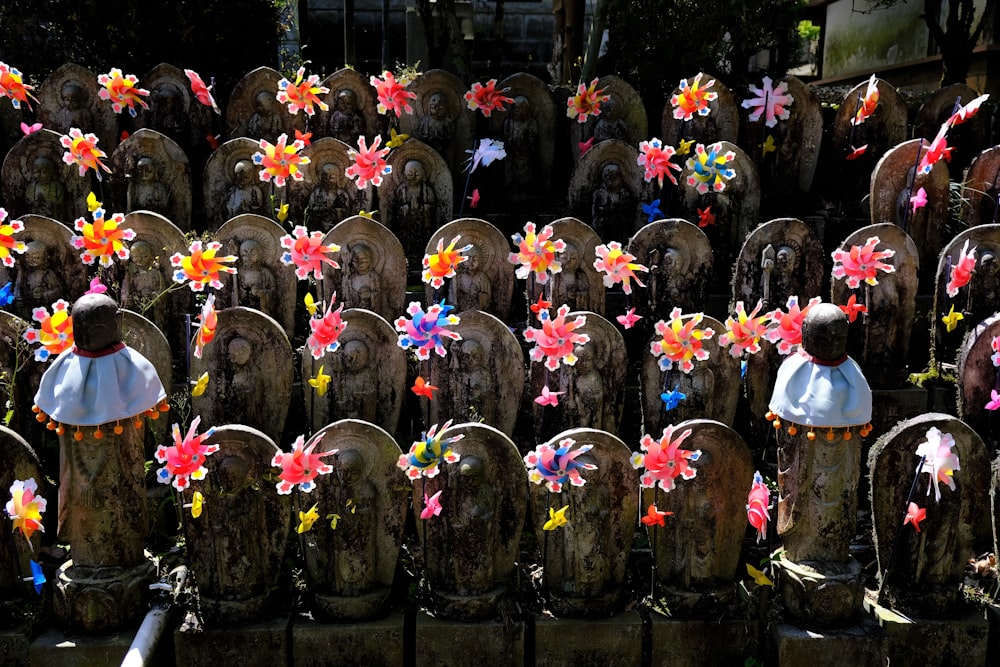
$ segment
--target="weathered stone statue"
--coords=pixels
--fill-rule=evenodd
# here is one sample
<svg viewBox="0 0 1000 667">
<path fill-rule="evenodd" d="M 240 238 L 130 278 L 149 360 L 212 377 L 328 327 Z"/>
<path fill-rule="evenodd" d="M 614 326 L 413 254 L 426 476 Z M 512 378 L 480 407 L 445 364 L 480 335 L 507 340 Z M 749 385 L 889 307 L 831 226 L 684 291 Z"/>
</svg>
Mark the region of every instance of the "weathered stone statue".
<svg viewBox="0 0 1000 667">
<path fill-rule="evenodd" d="M 257 170 L 249 159 L 241 159 L 235 164 L 232 181 L 227 190 L 226 203 L 226 212 L 229 218 L 245 213 L 252 213 L 262 215 L 267 215 L 265 196 L 257 177 Z"/>
<path fill-rule="evenodd" d="M 562 254 L 562 271 L 553 278 L 553 285 L 559 288 L 552 290 L 553 295 L 552 299 L 553 303 L 569 305 L 571 310 L 592 310 L 597 304 L 591 304 L 591 277 L 581 261 L 581 251 L 574 244 L 567 242 L 566 248 Z"/>
<path fill-rule="evenodd" d="M 341 247 L 338 270 L 326 264 L 323 270 L 324 280 L 319 284 L 320 298 L 328 304 L 335 300 L 345 304 L 345 308 L 363 308 L 375 312 L 387 321 L 392 321 L 405 310 L 407 267 L 402 245 L 389 229 L 375 221 L 363 216 L 352 216 L 337 224 L 324 238 L 323 245 L 335 244 Z"/>
<path fill-rule="evenodd" d="M 592 205 L 592 225 L 603 240 L 607 241 L 628 236 L 631 232 L 637 206 L 637 198 L 624 184 L 621 168 L 617 164 L 609 163 L 602 168 L 600 185 L 594 190 Z"/>
<path fill-rule="evenodd" d="M 460 237 L 457 246 L 472 245 L 465 254 L 468 259 L 458 264 L 455 277 L 447 281 L 447 286 L 435 290 L 429 284 L 425 286 L 425 298 L 432 302 L 446 297 L 449 304 L 455 305 L 457 314 L 469 310 L 483 310 L 505 321 L 509 310 L 514 280 L 507 257 L 509 253 L 509 238 L 487 221 L 475 218 L 459 218 L 448 223 L 438 229 L 429 240 L 425 252 L 436 253 L 439 240 L 447 246 L 453 238 Z"/>
<path fill-rule="evenodd" d="M 39 306 L 50 307 L 51 303 L 62 297 L 65 289 L 60 275 L 52 268 L 55 264 L 49 258 L 49 247 L 39 239 L 27 242 L 22 266 L 14 286 L 15 304 L 24 312 Z"/>
<path fill-rule="evenodd" d="M 358 137 L 364 133 L 365 119 L 358 106 L 357 94 L 350 88 L 343 88 L 337 91 L 335 106 L 329 117 L 329 136 L 339 140 L 351 146 L 356 146 Z"/>
<path fill-rule="evenodd" d="M 171 194 L 169 189 L 164 183 L 160 181 L 155 161 L 149 157 L 141 157 L 136 164 L 135 171 L 129 183 L 126 212 L 137 210 L 150 210 L 166 216 L 170 216 L 170 204 Z"/>
<path fill-rule="evenodd" d="M 120 144 L 111 155 L 109 165 L 112 171 L 108 180 L 113 194 L 106 210 L 124 210 L 128 212 L 145 210 L 160 214 L 184 231 L 190 231 L 192 206 L 191 162 L 181 145 L 166 135 L 149 128 L 142 128 L 135 131 Z"/>
<path fill-rule="evenodd" d="M 328 231 L 337 223 L 353 213 L 349 191 L 342 190 L 339 186 L 339 176 L 343 170 L 330 162 L 322 166 L 319 171 L 319 182 L 310 194 L 308 199 L 307 210 L 309 226 L 313 229 Z"/>
<path fill-rule="evenodd" d="M 396 188 L 393 221 L 397 234 L 406 251 L 408 260 L 419 261 L 422 256 L 424 244 L 436 227 L 438 198 L 433 184 L 428 181 L 424 165 L 418 160 L 410 160 L 404 165 L 403 180 Z"/>
<path fill-rule="evenodd" d="M 343 295 L 343 301 L 352 307 L 363 308 L 376 312 L 382 312 L 384 307 L 380 273 L 374 268 L 374 250 L 365 243 L 359 243 L 349 249 L 348 259 L 344 273 L 345 277 Z"/>
<path fill-rule="evenodd" d="M 511 195 L 527 196 L 534 192 L 536 183 L 535 168 L 538 163 L 539 136 L 538 123 L 533 114 L 530 100 L 524 96 L 516 96 L 513 108 L 504 122 L 503 131 L 504 145 L 507 155 L 504 161 L 505 175 L 505 185 Z"/>
<path fill-rule="evenodd" d="M 95 127 L 93 113 L 88 103 L 88 97 L 84 86 L 78 82 L 70 81 L 62 86 L 60 94 L 60 105 L 55 118 L 58 128 L 65 132 L 74 126 L 85 132 L 93 131 Z"/>
<path fill-rule="evenodd" d="M 488 310 L 492 295 L 492 285 L 490 279 L 483 271 L 481 267 L 481 252 L 474 246 L 465 254 L 469 258 L 457 266 L 455 279 L 448 285 L 451 296 L 450 300 L 459 312 L 472 309 L 481 310 Z"/>
<path fill-rule="evenodd" d="M 439 153 L 443 158 L 448 159 L 455 134 L 455 120 L 448 115 L 448 107 L 447 100 L 443 93 L 437 92 L 431 95 L 428 102 L 428 113 L 422 116 L 417 126 L 417 137 Z"/>
<path fill-rule="evenodd" d="M 246 307 L 251 307 L 273 316 L 275 313 L 272 302 L 275 289 L 275 277 L 268 267 L 262 263 L 261 248 L 259 243 L 254 239 L 246 239 L 239 245 L 239 259 L 238 288 L 235 292 L 235 297 L 233 305 L 242 305 Z"/>
<path fill-rule="evenodd" d="M 121 628 L 138 615 L 153 568 L 143 555 L 146 526 L 143 440 L 145 415 L 158 416 L 160 409 L 166 409 L 166 393 L 151 363 L 121 341 L 121 323 L 117 304 L 105 295 L 91 294 L 79 298 L 72 307 L 76 348 L 56 360 L 45 373 L 35 399 L 39 415 L 48 417 L 60 439 L 59 539 L 70 544 L 72 559 L 60 568 L 55 597 L 55 614 L 68 627 L 98 632 Z"/>
<path fill-rule="evenodd" d="M 40 155 L 32 164 L 24 197 L 27 210 L 32 213 L 49 217 L 64 222 L 69 222 L 69 212 L 70 208 L 65 185 L 61 181 L 54 161 L 46 155 Z"/>
<path fill-rule="evenodd" d="M 860 477 L 860 439 L 869 433 L 872 405 L 871 391 L 858 365 L 846 353 L 848 323 L 846 314 L 835 305 L 819 303 L 810 310 L 802 325 L 802 350 L 786 360 L 779 370 L 768 413 L 778 436 L 778 480 L 777 529 L 785 549 L 781 559 L 780 589 L 788 609 L 801 620 L 822 625 L 846 624 L 861 607 L 861 567 L 849 554 L 849 545 L 855 534 L 858 481 Z"/>
<path fill-rule="evenodd" d="M 278 104 L 273 93 L 266 91 L 260 91 L 255 96 L 253 102 L 253 112 L 248 121 L 246 130 L 247 136 L 253 139 L 264 139 L 273 144 L 284 129 L 282 120 L 278 113 Z"/>
<path fill-rule="evenodd" d="M 636 257 L 636 261 L 650 270 L 643 278 L 646 288 L 635 287 L 634 303 L 637 313 L 652 321 L 645 326 L 651 327 L 656 320 L 668 318 L 672 309 L 677 306 L 684 312 L 697 312 L 703 308 L 712 273 L 713 259 L 711 246 L 705 233 L 695 225 L 685 220 L 675 218 L 655 221 L 642 227 L 628 243 L 628 252 Z"/>
<path fill-rule="evenodd" d="M 157 299 L 169 285 L 159 264 L 157 254 L 149 241 L 140 240 L 132 243 L 129 261 L 125 268 L 121 291 L 123 304 L 126 308 L 144 314 L 161 329 L 165 329 L 167 308 L 169 303 L 167 299 Z"/>
<path fill-rule="evenodd" d="M 0 624 L 6 628 L 11 619 L 18 618 L 19 607 L 22 612 L 27 592 L 32 589 L 31 581 L 25 582 L 20 578 L 31 573 L 29 561 L 38 558 L 42 532 L 36 530 L 29 540 L 25 540 L 20 532 L 5 535 L 4 540 L 11 539 L 12 543 L 0 555 L 0 592 L 3 600 L 0 604 Z M 10 499 L 9 490 L 16 479 L 25 482 L 32 478 L 37 486 L 37 495 L 46 499 L 46 512 L 56 511 L 53 494 L 48 488 L 42 472 L 42 464 L 34 450 L 20 435 L 5 426 L 0 426 L 0 493 L 5 497 L 4 504 Z"/>
</svg>

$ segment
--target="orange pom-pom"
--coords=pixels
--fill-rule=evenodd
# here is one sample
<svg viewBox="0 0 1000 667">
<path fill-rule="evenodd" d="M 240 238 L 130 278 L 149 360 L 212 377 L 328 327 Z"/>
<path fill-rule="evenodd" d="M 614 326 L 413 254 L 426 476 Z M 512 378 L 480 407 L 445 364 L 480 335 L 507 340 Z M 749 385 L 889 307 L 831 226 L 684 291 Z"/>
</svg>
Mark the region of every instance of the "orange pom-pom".
<svg viewBox="0 0 1000 667">
<path fill-rule="evenodd" d="M 767 421 L 773 421 L 777 416 L 776 414 L 771 411 L 768 411 L 764 416 Z"/>
<path fill-rule="evenodd" d="M 816 434 L 813 430 L 809 430 L 806 435 L 807 439 L 810 441 L 814 441 L 816 438 Z"/>
<path fill-rule="evenodd" d="M 60 436 L 64 434 L 65 433 L 65 429 L 63 425 L 62 424 L 58 424 L 55 430 L 56 434 Z"/>
<path fill-rule="evenodd" d="M 120 423 L 121 422 L 116 422 L 116 424 L 113 430 L 115 435 L 121 435 L 123 432 L 123 428 Z"/>
<path fill-rule="evenodd" d="M 141 418 L 136 418 L 132 423 L 134 428 L 139 430 L 142 426 L 142 422 Z"/>
<path fill-rule="evenodd" d="M 772 425 L 774 429 L 779 430 L 782 426 L 782 422 L 777 418 L 772 421 Z"/>
<path fill-rule="evenodd" d="M 161 401 L 158 407 L 159 411 L 164 412 L 168 412 L 170 409 L 169 403 L 165 400 Z"/>
<path fill-rule="evenodd" d="M 853 435 L 850 429 L 846 428 L 843 435 L 843 440 L 848 441 L 852 439 Z"/>
<path fill-rule="evenodd" d="M 84 435 L 82 431 L 78 428 L 74 433 L 73 438 L 74 436 L 74 440 L 79 441 L 83 439 Z"/>
<path fill-rule="evenodd" d="M 36 414 L 40 412 L 40 407 L 36 405 L 33 405 L 31 409 L 33 413 L 37 413 Z"/>
<path fill-rule="evenodd" d="M 47 430 L 54 431 L 56 428 L 57 424 L 53 421 L 50 419 L 46 425 Z"/>
<path fill-rule="evenodd" d="M 97 428 L 94 432 L 94 438 L 98 440 L 103 438 L 104 437 L 104 433 L 99 429 L 101 428 Z"/>
<path fill-rule="evenodd" d="M 36 415 L 36 421 L 41 422 L 39 423 L 44 422 L 49 418 L 42 412 L 38 412 Z"/>
<path fill-rule="evenodd" d="M 831 427 L 826 435 L 826 440 L 830 441 L 834 440 L 835 436 L 834 432 L 832 428 Z"/>
<path fill-rule="evenodd" d="M 788 434 L 792 436 L 793 436 L 797 435 L 798 431 L 797 427 L 794 424 L 788 428 Z"/>
</svg>

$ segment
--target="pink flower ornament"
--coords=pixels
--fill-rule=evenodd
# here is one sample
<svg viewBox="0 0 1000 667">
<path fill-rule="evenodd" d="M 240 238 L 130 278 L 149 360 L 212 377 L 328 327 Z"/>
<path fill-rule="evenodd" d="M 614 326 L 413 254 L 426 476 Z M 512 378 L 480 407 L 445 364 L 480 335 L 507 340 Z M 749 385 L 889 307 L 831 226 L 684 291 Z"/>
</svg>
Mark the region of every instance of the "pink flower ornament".
<svg viewBox="0 0 1000 667">
<path fill-rule="evenodd" d="M 439 516 L 443 510 L 440 500 L 443 490 L 440 490 L 429 497 L 424 492 L 424 507 L 420 514 L 420 519 L 425 520 L 429 519 L 435 516 Z"/>
<path fill-rule="evenodd" d="M 790 116 L 789 107 L 793 104 L 794 98 L 788 91 L 788 84 L 783 80 L 775 87 L 770 77 L 764 76 L 761 88 L 753 84 L 749 84 L 749 91 L 755 96 L 743 101 L 741 105 L 744 109 L 753 109 L 747 118 L 751 122 L 758 122 L 763 115 L 765 119 L 765 127 L 774 128 L 779 120 L 787 120 Z"/>
<path fill-rule="evenodd" d="M 304 79 L 305 67 L 299 67 L 294 82 L 284 78 L 279 81 L 278 90 L 275 99 L 282 104 L 286 104 L 289 113 L 295 115 L 301 109 L 309 116 L 313 116 L 315 112 L 314 106 L 318 106 L 321 110 L 326 111 L 330 108 L 318 96 L 330 93 L 329 88 L 319 85 L 319 75 L 314 74 Z"/>
<path fill-rule="evenodd" d="M 635 274 L 635 271 L 644 271 L 648 272 L 648 268 L 634 262 L 635 256 L 623 251 L 620 242 L 610 242 L 606 245 L 600 245 L 596 247 L 597 258 L 594 262 L 595 269 L 604 273 L 603 280 L 605 287 L 609 288 L 620 283 L 625 294 L 631 294 L 632 290 L 631 283 L 632 278 L 640 286 L 644 286 Z"/>
<path fill-rule="evenodd" d="M 157 481 L 164 484 L 172 484 L 175 489 L 182 491 L 189 487 L 191 480 L 203 480 L 208 471 L 204 466 L 205 458 L 219 450 L 219 445 L 205 445 L 204 441 L 214 433 L 214 427 L 201 434 L 196 433 L 201 420 L 200 416 L 194 418 L 186 435 L 182 439 L 179 425 L 175 423 L 172 428 L 173 446 L 160 445 L 155 453 L 156 461 L 165 465 L 156 472 Z"/>
<path fill-rule="evenodd" d="M 720 346 L 729 346 L 729 353 L 735 358 L 740 358 L 744 351 L 750 354 L 754 354 L 760 351 L 760 339 L 766 335 L 768 315 L 757 316 L 762 306 L 762 301 L 759 300 L 753 310 L 748 314 L 742 301 L 736 303 L 736 317 L 728 317 L 725 323 L 726 330 L 720 337 L 718 341 Z"/>
<path fill-rule="evenodd" d="M 540 328 L 527 327 L 523 334 L 526 341 L 535 343 L 529 354 L 530 359 L 535 362 L 544 361 L 546 368 L 553 371 L 557 370 L 560 364 L 576 365 L 575 346 L 587 344 L 590 339 L 588 335 L 575 332 L 586 324 L 586 316 L 580 315 L 571 321 L 565 321 L 569 311 L 569 305 L 561 305 L 558 310 L 556 318 L 552 318 L 547 310 L 541 310 L 537 316 L 541 324 Z"/>
<path fill-rule="evenodd" d="M 616 319 L 625 329 L 630 329 L 635 325 L 638 320 L 642 319 L 642 316 L 636 315 L 634 306 L 625 313 L 625 314 L 617 316 Z"/>
<path fill-rule="evenodd" d="M 335 269 L 340 269 L 339 263 L 327 255 L 341 251 L 337 244 L 322 245 L 323 233 L 318 231 L 310 233 L 306 227 L 301 225 L 294 228 L 292 234 L 287 234 L 281 237 L 280 242 L 281 246 L 287 250 L 280 257 L 283 263 L 290 266 L 295 266 L 295 273 L 298 279 L 302 280 L 307 279 L 311 273 L 316 280 L 323 280 L 322 268 L 324 263 Z"/>
<path fill-rule="evenodd" d="M 382 139 L 380 135 L 376 136 L 370 148 L 366 144 L 365 136 L 361 135 L 358 139 L 358 149 L 349 148 L 348 155 L 352 162 L 345 171 L 346 177 L 355 181 L 359 190 L 363 189 L 370 183 L 377 188 L 382 184 L 383 176 L 391 173 L 392 167 L 388 165 L 385 159 L 391 149 L 387 148 L 379 149 Z"/>
<path fill-rule="evenodd" d="M 940 502 L 941 495 L 939 483 L 945 483 L 951 491 L 955 491 L 954 472 L 960 470 L 960 464 L 957 453 L 951 450 L 956 444 L 952 434 L 944 433 L 935 427 L 931 427 L 927 432 L 925 441 L 920 444 L 916 451 L 916 455 L 922 457 L 923 462 L 920 471 L 930 473 L 930 480 L 935 492 L 935 501 Z M 930 495 L 930 484 L 926 494 Z"/>
<path fill-rule="evenodd" d="M 950 278 L 946 286 L 946 290 L 949 297 L 953 298 L 957 296 L 960 289 L 969 283 L 974 272 L 977 260 L 975 247 L 970 249 L 970 241 L 968 238 L 959 254 L 958 261 L 951 266 Z"/>
<path fill-rule="evenodd" d="M 575 459 L 593 449 L 591 444 L 575 447 L 576 443 L 572 438 L 565 438 L 555 447 L 545 444 L 539 445 L 523 458 L 529 473 L 529 481 L 538 484 L 545 483 L 548 490 L 554 493 L 560 493 L 567 482 L 574 486 L 583 486 L 586 481 L 581 475 L 582 470 L 597 470 L 596 464 L 580 462 Z"/>
<path fill-rule="evenodd" d="M 305 147 L 303 140 L 296 140 L 287 145 L 288 135 L 283 133 L 277 137 L 277 143 L 273 145 L 262 138 L 259 142 L 260 151 L 254 153 L 252 157 L 253 162 L 261 168 L 259 174 L 260 180 L 266 182 L 273 180 L 276 187 L 285 187 L 288 178 L 301 182 L 304 178 L 300 167 L 310 163 L 309 158 L 299 154 Z"/>
<path fill-rule="evenodd" d="M 305 494 L 310 492 L 316 487 L 315 480 L 319 475 L 324 475 L 333 472 L 333 467 L 323 462 L 322 457 L 338 453 L 337 449 L 314 453 L 318 440 L 305 448 L 304 436 L 300 435 L 293 444 L 292 452 L 279 452 L 272 458 L 271 465 L 282 469 L 279 475 L 280 481 L 276 484 L 278 495 L 288 495 L 297 485 Z"/>
<path fill-rule="evenodd" d="M 517 247 L 517 251 L 509 255 L 508 260 L 511 264 L 519 265 L 514 274 L 521 279 L 525 279 L 534 272 L 535 280 L 540 284 L 544 284 L 548 281 L 550 273 L 554 274 L 561 271 L 561 263 L 555 259 L 555 254 L 563 252 L 567 246 L 562 239 L 551 240 L 555 230 L 549 225 L 544 226 L 541 231 L 536 234 L 536 225 L 529 221 L 524 228 L 524 235 L 517 233 L 512 238 Z"/>
<path fill-rule="evenodd" d="M 493 111 L 503 111 L 506 105 L 514 103 L 513 99 L 504 95 L 508 89 L 496 90 L 497 79 L 491 79 L 485 85 L 478 82 L 473 83 L 470 91 L 465 92 L 464 98 L 470 110 L 480 110 L 488 119 Z"/>
<path fill-rule="evenodd" d="M 334 312 L 333 307 L 336 295 L 334 294 L 330 305 L 322 316 L 310 318 L 309 322 L 311 333 L 307 339 L 306 344 L 314 359 L 319 359 L 329 352 L 336 352 L 340 346 L 339 337 L 348 324 L 342 320 L 341 314 L 344 307 L 342 303 Z"/>
<path fill-rule="evenodd" d="M 892 258 L 896 252 L 890 249 L 879 251 L 874 250 L 880 243 L 879 237 L 870 237 L 863 246 L 853 246 L 848 250 L 839 249 L 832 252 L 832 257 L 835 262 L 832 273 L 833 277 L 837 279 L 846 278 L 847 286 L 852 289 L 858 288 L 862 280 L 871 286 L 878 285 L 877 272 L 893 273 L 896 269 L 893 265 L 884 263 L 880 260 Z"/>
<path fill-rule="evenodd" d="M 375 88 L 378 101 L 377 109 L 380 114 L 394 113 L 398 119 L 402 113 L 413 114 L 413 109 L 409 101 L 416 99 L 416 94 L 408 91 L 404 88 L 409 83 L 405 80 L 397 81 L 391 71 L 383 71 L 383 77 L 371 76 L 370 83 Z"/>
<path fill-rule="evenodd" d="M 994 389 L 995 390 L 991 390 L 991 397 L 984 407 L 987 411 L 995 411 L 1000 409 L 1000 392 Z"/>
<path fill-rule="evenodd" d="M 669 321 L 659 321 L 653 326 L 660 338 L 652 343 L 650 347 L 651 354 L 658 358 L 658 365 L 663 372 L 669 370 L 676 364 L 683 373 L 690 373 L 694 367 L 693 360 L 705 360 L 709 358 L 709 352 L 703 348 L 702 340 L 711 339 L 715 332 L 710 328 L 696 329 L 704 318 L 703 312 L 684 316 L 681 309 L 675 307 L 671 312 Z"/>
<path fill-rule="evenodd" d="M 674 438 L 675 426 L 671 425 L 664 429 L 663 434 L 658 441 L 649 435 L 644 435 L 640 443 L 641 453 L 634 453 L 631 459 L 632 466 L 637 469 L 646 468 L 640 476 L 640 485 L 644 488 L 652 488 L 658 485 L 665 493 L 675 489 L 677 476 L 688 481 L 697 475 L 697 470 L 688 465 L 701 457 L 701 450 L 686 450 L 679 448 L 684 440 L 691 435 L 692 429 L 687 429 Z"/>
<path fill-rule="evenodd" d="M 651 182 L 655 177 L 661 189 L 666 177 L 674 186 L 679 183 L 671 171 L 682 172 L 682 167 L 678 164 L 674 163 L 670 160 L 677 152 L 672 146 L 662 144 L 661 140 L 655 137 L 648 141 L 644 141 L 639 144 L 640 153 L 637 158 L 638 165 L 644 168 L 644 178 L 646 182 Z"/>
<path fill-rule="evenodd" d="M 558 397 L 566 392 L 554 392 L 549 389 L 548 386 L 543 386 L 540 396 L 534 398 L 534 402 L 542 406 L 549 406 L 556 407 L 559 403 Z"/>
<path fill-rule="evenodd" d="M 808 302 L 805 308 L 800 308 L 798 304 L 798 297 L 793 295 L 787 301 L 787 312 L 777 309 L 766 314 L 766 318 L 770 323 L 767 330 L 766 337 L 769 342 L 777 344 L 778 352 L 783 355 L 789 354 L 796 346 L 800 345 L 802 336 L 801 332 L 802 324 L 809 310 L 821 301 L 821 297 L 815 297 Z"/>
</svg>

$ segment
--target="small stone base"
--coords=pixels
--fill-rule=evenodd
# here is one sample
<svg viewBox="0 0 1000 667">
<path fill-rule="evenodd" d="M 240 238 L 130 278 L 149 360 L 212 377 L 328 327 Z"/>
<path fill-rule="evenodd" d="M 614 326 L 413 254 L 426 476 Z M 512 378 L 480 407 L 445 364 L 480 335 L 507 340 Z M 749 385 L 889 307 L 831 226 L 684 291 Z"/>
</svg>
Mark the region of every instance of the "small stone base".
<svg viewBox="0 0 1000 667">
<path fill-rule="evenodd" d="M 29 646 L 28 637 L 24 630 L 12 629 L 4 629 L 0 631 L 0 664 L 15 667 L 27 667 L 31 664 L 29 657 Z"/>
<path fill-rule="evenodd" d="M 578 667 L 582 665 L 640 665 L 642 656 L 642 622 L 637 612 L 629 611 L 607 619 L 589 620 L 542 617 L 535 620 L 535 664 L 539 667 Z"/>
<path fill-rule="evenodd" d="M 524 623 L 515 623 L 508 630 L 503 623 L 494 621 L 470 623 L 437 619 L 418 612 L 416 620 L 416 649 L 415 667 L 442 667 L 478 665 L 501 665 L 512 667 L 522 667 L 524 663 Z"/>
<path fill-rule="evenodd" d="M 606 618 L 625 607 L 622 603 L 622 592 L 619 588 L 599 596 L 577 597 L 562 595 L 554 591 L 549 592 L 548 607 L 559 618 Z"/>
<path fill-rule="evenodd" d="M 847 665 L 854 667 L 884 667 L 887 663 L 887 639 L 885 634 L 873 620 L 862 616 L 861 622 L 857 625 L 842 629 L 819 632 L 811 631 L 787 624 L 777 624 L 771 634 L 775 644 L 777 660 L 774 664 L 778 667 L 843 667 Z M 919 654 L 924 645 L 920 643 L 912 648 Z"/>
<path fill-rule="evenodd" d="M 497 604 L 506 591 L 504 587 L 499 587 L 482 594 L 476 595 L 455 595 L 443 593 L 432 590 L 428 591 L 428 608 L 440 618 L 471 620 L 475 621 L 491 619 L 497 616 Z"/>
<path fill-rule="evenodd" d="M 317 620 L 349 623 L 376 619 L 385 613 L 385 603 L 391 592 L 391 587 L 381 586 L 372 592 L 358 596 L 346 597 L 314 593 L 311 599 L 311 608 Z"/>
<path fill-rule="evenodd" d="M 826 628 L 846 626 L 854 621 L 855 617 L 861 610 L 864 591 L 861 579 L 862 567 L 852 558 L 845 562 L 820 562 L 810 561 L 794 562 L 782 557 L 773 562 L 779 569 L 778 588 L 789 614 L 798 622 L 808 625 Z"/>
<path fill-rule="evenodd" d="M 324 624 L 302 617 L 295 619 L 292 630 L 292 664 L 296 667 L 380 667 L 401 666 L 404 662 L 404 614 L 397 613 L 383 619 L 354 624 Z"/>
<path fill-rule="evenodd" d="M 237 665 L 241 667 L 271 667 L 290 664 L 289 628 L 290 619 L 287 615 L 258 622 L 231 628 L 206 629 L 202 632 L 187 632 L 176 630 L 173 637 L 176 655 L 176 664 L 188 667 L 219 667 L 223 665 Z"/>
<path fill-rule="evenodd" d="M 651 616 L 652 666 L 657 667 L 676 667 L 681 664 L 687 667 L 715 667 L 719 665 L 741 665 L 756 653 L 755 647 L 757 627 L 756 623 L 749 624 L 742 620 L 721 621 L 709 619 L 668 618 L 654 612 Z"/>
<path fill-rule="evenodd" d="M 135 630 L 95 637 L 65 634 L 61 631 L 53 629 L 41 634 L 30 646 L 30 664 L 34 667 L 86 667 L 110 665 L 119 665 L 124 658 L 138 629 L 138 625 Z"/>
<path fill-rule="evenodd" d="M 866 603 L 866 607 L 888 636 L 888 657 L 892 666 L 946 667 L 959 663 L 965 665 L 987 665 L 989 634 L 989 623 L 978 610 L 970 609 L 946 619 L 923 619 L 907 617 L 873 603 Z"/>
<path fill-rule="evenodd" d="M 133 567 L 92 567 L 76 566 L 71 559 L 58 569 L 53 596 L 53 612 L 60 625 L 64 628 L 72 630 L 80 629 L 89 633 L 104 633 L 116 631 L 135 623 L 146 610 L 144 602 L 149 594 L 148 585 L 153 582 L 155 568 L 151 562 L 145 561 Z"/>
</svg>

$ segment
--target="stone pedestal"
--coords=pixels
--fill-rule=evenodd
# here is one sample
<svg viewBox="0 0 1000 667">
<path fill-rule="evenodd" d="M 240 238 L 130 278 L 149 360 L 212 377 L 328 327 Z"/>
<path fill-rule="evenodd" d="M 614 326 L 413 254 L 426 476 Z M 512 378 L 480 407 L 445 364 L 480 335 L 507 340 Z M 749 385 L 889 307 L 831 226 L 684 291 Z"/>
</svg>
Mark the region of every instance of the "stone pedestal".
<svg viewBox="0 0 1000 667">
<path fill-rule="evenodd" d="M 971 666 L 992 664 L 987 660 L 990 624 L 981 611 L 973 609 L 965 610 L 947 619 L 923 619 L 906 617 L 887 608 L 866 601 L 865 607 L 887 635 L 887 654 L 891 665 L 897 666 L 944 667 L 958 663 Z"/>
<path fill-rule="evenodd" d="M 777 661 L 771 663 L 779 667 L 842 667 L 847 664 L 856 667 L 884 667 L 887 663 L 887 637 L 874 621 L 864 617 L 858 625 L 834 631 L 814 632 L 787 624 L 777 624 L 772 631 L 772 639 L 775 645 Z M 918 651 L 923 646 L 922 642 L 913 648 Z"/>
<path fill-rule="evenodd" d="M 28 667 L 31 663 L 29 657 L 29 647 L 28 636 L 23 629 L 5 629 L 0 631 L 0 664 L 7 665 L 14 667 Z"/>
<path fill-rule="evenodd" d="M 852 558 L 844 562 L 825 562 L 809 561 L 793 562 L 783 557 L 774 562 L 780 571 L 778 589 L 787 608 L 797 619 L 807 624 L 823 627 L 841 626 L 851 621 L 856 611 L 860 609 L 864 591 L 862 584 L 862 569 L 860 564 Z"/>
<path fill-rule="evenodd" d="M 58 570 L 54 588 L 53 603 L 54 614 L 63 624 L 94 633 L 106 632 L 120 629 L 139 619 L 144 609 L 143 601 L 148 595 L 148 584 L 154 579 L 155 567 L 150 561 L 144 561 L 132 567 L 89 567 L 76 564 L 71 560 L 63 564 Z"/>
<path fill-rule="evenodd" d="M 270 667 L 289 664 L 289 630 L 290 618 L 286 615 L 232 628 L 207 629 L 202 632 L 185 632 L 180 630 L 174 631 L 174 644 L 177 664 L 189 667 L 218 667 L 222 665 L 238 665 L 242 667 Z"/>
<path fill-rule="evenodd" d="M 637 612 L 630 611 L 605 619 L 596 620 L 560 619 L 549 617 L 538 618 L 535 622 L 535 664 L 539 667 L 576 667 L 580 665 L 637 665 L 641 663 L 643 630 L 641 620 Z"/>
<path fill-rule="evenodd" d="M 524 624 L 515 622 L 509 629 L 501 622 L 467 623 L 437 619 L 418 612 L 416 623 L 416 650 L 415 667 L 444 667 L 476 665 L 503 665 L 511 667 L 520 667 L 524 665 Z"/>
<path fill-rule="evenodd" d="M 688 667 L 714 667 L 718 665 L 739 665 L 754 654 L 757 629 L 757 623 L 747 623 L 742 619 L 731 620 L 668 618 L 656 613 L 651 613 L 651 664 L 655 667 L 675 667 L 682 664 Z"/>
<path fill-rule="evenodd" d="M 30 646 L 30 664 L 34 667 L 89 667 L 97 665 L 119 665 L 125 656 L 134 637 L 136 629 L 97 637 L 86 637 L 68 634 L 53 629 L 39 636 Z M 158 665 L 173 664 L 161 660 L 158 663 L 155 659 L 147 665 Z"/>
<path fill-rule="evenodd" d="M 396 613 L 386 618 L 363 623 L 341 624 L 324 624 L 302 617 L 295 620 L 292 630 L 291 665 L 298 667 L 321 667 L 325 666 L 352 667 L 401 666 L 404 662 L 404 614 Z"/>
</svg>

